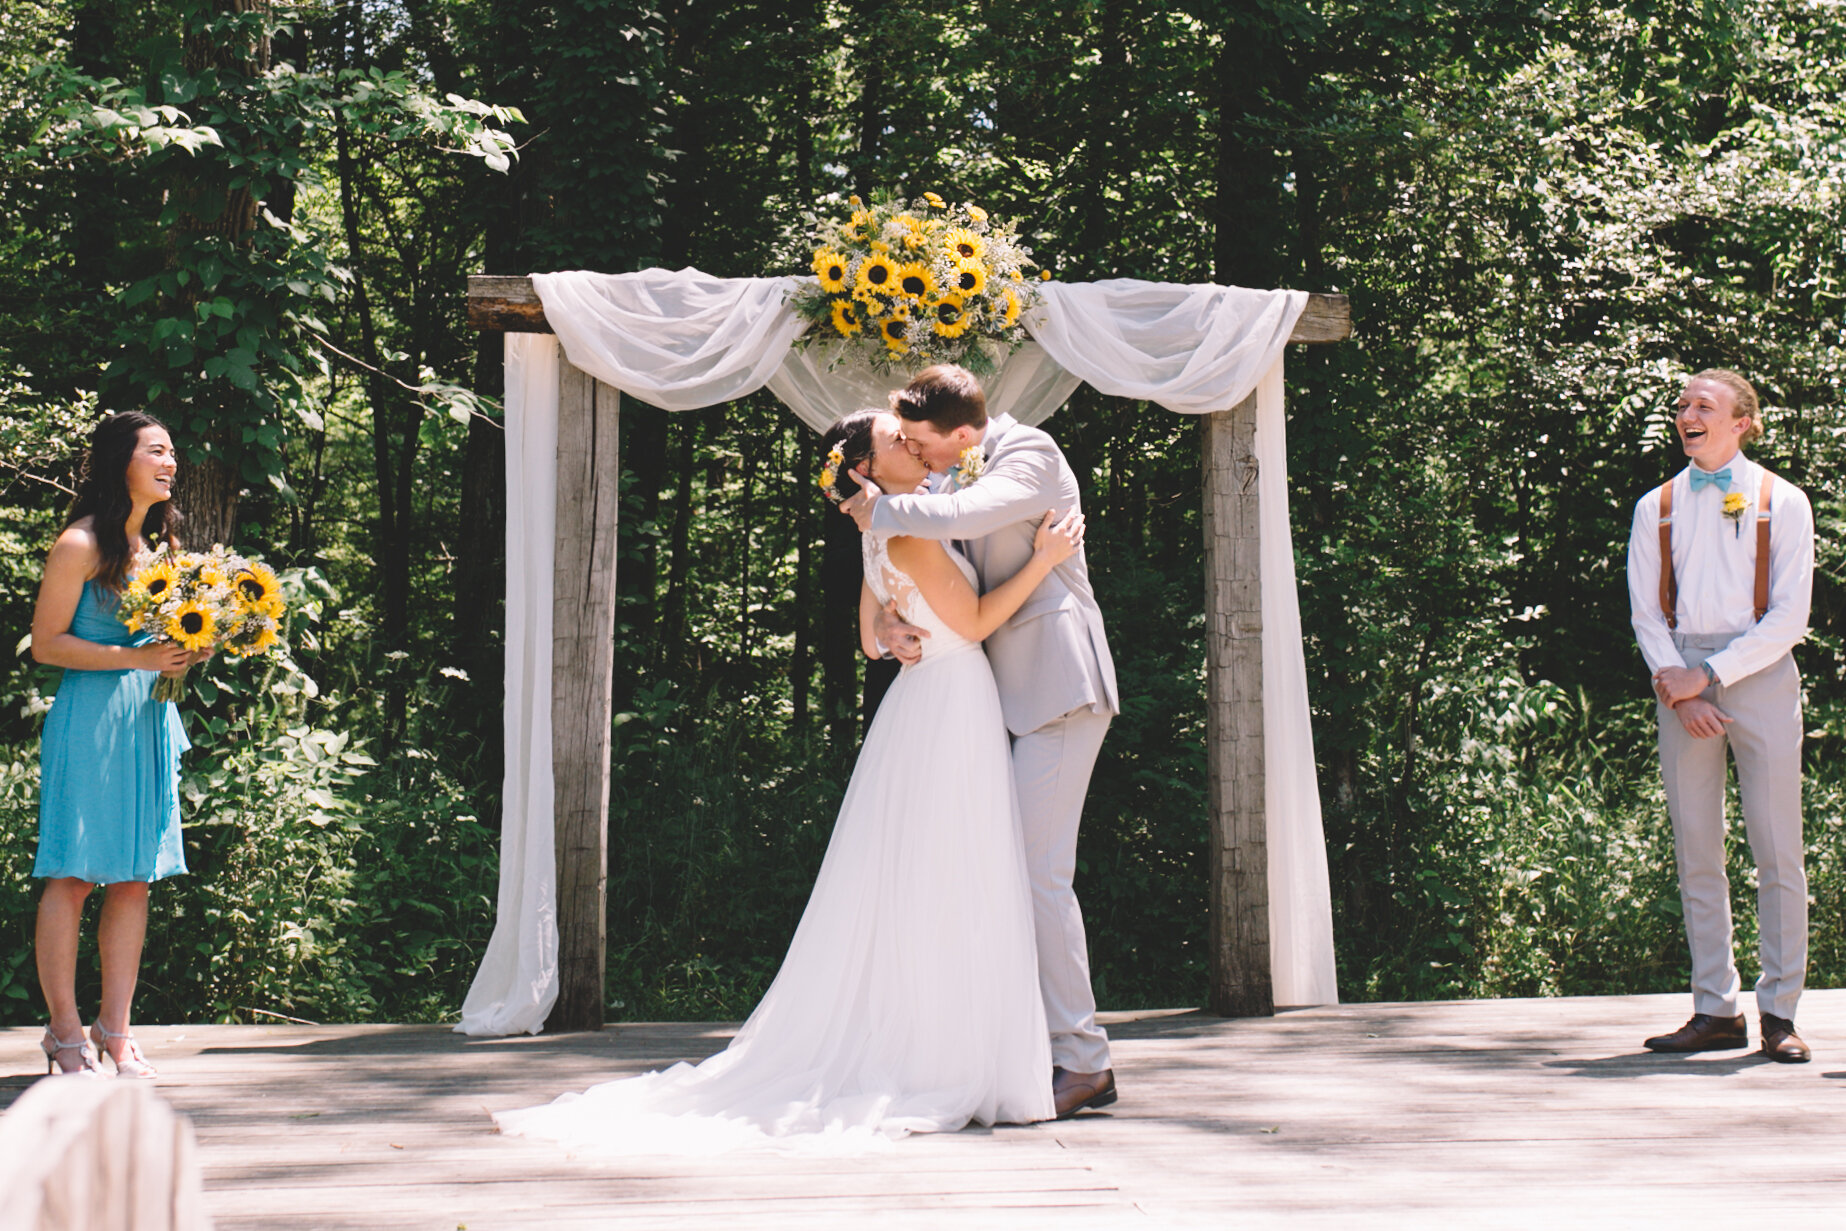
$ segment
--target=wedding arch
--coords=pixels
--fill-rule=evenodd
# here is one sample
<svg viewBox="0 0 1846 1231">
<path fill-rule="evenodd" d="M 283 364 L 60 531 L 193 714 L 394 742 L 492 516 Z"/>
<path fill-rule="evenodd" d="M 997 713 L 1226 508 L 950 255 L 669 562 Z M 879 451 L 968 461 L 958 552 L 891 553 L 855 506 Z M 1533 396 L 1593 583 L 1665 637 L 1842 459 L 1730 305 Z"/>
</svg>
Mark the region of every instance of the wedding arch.
<svg viewBox="0 0 1846 1231">
<path fill-rule="evenodd" d="M 564 273 L 469 278 L 469 321 L 478 329 L 506 332 L 507 571 L 503 821 L 496 925 L 456 1029 L 478 1036 L 602 1026 L 620 394 L 675 412 L 724 403 L 765 387 L 817 432 L 859 407 L 882 404 L 892 381 L 837 344 L 794 345 L 809 326 L 787 303 L 797 278 L 717 278 L 689 269 L 626 274 Z M 1345 297 L 1119 279 L 1093 283 L 1048 283 L 1024 322 L 1031 337 L 986 383 L 991 411 L 1040 424 L 1085 381 L 1103 393 L 1202 417 L 1211 848 L 1210 1008 L 1227 1016 L 1265 1015 L 1282 1006 L 1336 1001 L 1330 903 L 1288 518 L 1282 359 L 1288 343 L 1338 342 L 1351 334 Z"/>
</svg>

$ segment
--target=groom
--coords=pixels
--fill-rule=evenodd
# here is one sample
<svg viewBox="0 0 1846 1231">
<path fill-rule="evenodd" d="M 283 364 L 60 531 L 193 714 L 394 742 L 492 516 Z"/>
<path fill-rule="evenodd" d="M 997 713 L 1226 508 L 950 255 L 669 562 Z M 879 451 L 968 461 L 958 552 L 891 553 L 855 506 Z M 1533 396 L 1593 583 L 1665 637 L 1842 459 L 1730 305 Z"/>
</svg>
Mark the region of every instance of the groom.
<svg viewBox="0 0 1846 1231">
<path fill-rule="evenodd" d="M 1051 1034 L 1054 1098 L 1060 1120 L 1117 1101 L 1106 1033 L 1097 1025 L 1081 911 L 1073 890 L 1079 820 L 1093 767 L 1111 718 L 1119 709 L 1113 664 L 1082 550 L 1053 571 L 1013 617 L 985 641 L 1009 731 L 1033 898 L 1040 984 Z M 956 365 L 936 365 L 926 369 L 892 399 L 910 448 L 937 476 L 933 495 L 884 495 L 868 481 L 840 507 L 865 531 L 956 541 L 973 564 L 984 592 L 1013 575 L 1031 558 L 1037 525 L 1048 510 L 1060 516 L 1080 505 L 1076 478 L 1051 437 L 1004 414 L 989 420 L 983 393 L 973 375 Z M 919 631 L 886 610 L 878 620 L 878 639 L 906 664 L 920 657 Z"/>
</svg>

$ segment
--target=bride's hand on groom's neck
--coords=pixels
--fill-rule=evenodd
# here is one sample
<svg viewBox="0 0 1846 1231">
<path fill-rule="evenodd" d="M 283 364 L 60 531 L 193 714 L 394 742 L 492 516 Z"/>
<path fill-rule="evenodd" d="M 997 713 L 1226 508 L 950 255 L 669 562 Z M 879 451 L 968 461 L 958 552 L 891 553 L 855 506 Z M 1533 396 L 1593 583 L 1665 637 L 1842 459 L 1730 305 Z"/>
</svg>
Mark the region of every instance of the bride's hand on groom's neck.
<svg viewBox="0 0 1846 1231">
<path fill-rule="evenodd" d="M 861 533 L 870 529 L 873 505 L 883 493 L 881 489 L 864 471 L 862 467 L 856 467 L 844 472 L 858 485 L 859 490 L 840 503 L 841 511 L 852 517 Z"/>
</svg>

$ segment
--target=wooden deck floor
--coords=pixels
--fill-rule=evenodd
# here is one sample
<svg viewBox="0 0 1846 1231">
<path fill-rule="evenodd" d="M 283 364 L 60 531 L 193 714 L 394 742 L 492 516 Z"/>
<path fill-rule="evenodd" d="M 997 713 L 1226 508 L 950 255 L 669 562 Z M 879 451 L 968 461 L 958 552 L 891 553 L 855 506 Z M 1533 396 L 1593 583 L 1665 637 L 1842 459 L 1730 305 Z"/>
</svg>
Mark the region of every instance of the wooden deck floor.
<svg viewBox="0 0 1846 1231">
<path fill-rule="evenodd" d="M 1816 1061 L 1783 1067 L 1746 1051 L 1667 1059 L 1642 1052 L 1640 1038 L 1683 1021 L 1689 997 L 1663 996 L 1345 1006 L 1235 1022 L 1193 1014 L 1111 1015 L 1121 1103 L 1068 1123 L 912 1138 L 872 1158 L 579 1159 L 494 1134 L 487 1114 L 718 1049 L 729 1028 L 693 1025 L 623 1025 L 598 1034 L 473 1041 L 435 1027 L 140 1027 L 143 1042 L 165 1071 L 159 1091 L 196 1126 L 211 1204 L 220 1228 L 546 1228 L 926 1228 L 1405 1227 L 1429 1228 L 1738 1225 L 1788 1229 L 1846 1226 L 1846 991 L 1815 991 L 1803 1000 L 1800 1022 Z M 0 1030 L 0 1106 L 8 1105 L 40 1070 L 34 1029 Z"/>
</svg>

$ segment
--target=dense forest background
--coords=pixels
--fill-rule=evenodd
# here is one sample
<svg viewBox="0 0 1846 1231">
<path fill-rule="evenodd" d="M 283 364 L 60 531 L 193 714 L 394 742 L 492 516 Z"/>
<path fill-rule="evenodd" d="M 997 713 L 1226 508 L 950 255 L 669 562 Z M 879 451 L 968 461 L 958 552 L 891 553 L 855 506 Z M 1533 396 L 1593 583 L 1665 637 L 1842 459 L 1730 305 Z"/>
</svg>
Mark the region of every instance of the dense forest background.
<svg viewBox="0 0 1846 1231">
<path fill-rule="evenodd" d="M 1839 570 L 1845 517 L 1846 31 L 1840 0 L 1275 0 L 1157 5 L 1146 0 L 789 0 L 785 2 L 48 0 L 0 9 L 0 618 L 21 636 L 72 479 L 74 445 L 99 410 L 148 407 L 172 424 L 188 458 L 181 499 L 196 529 L 290 569 L 292 654 L 258 667 L 211 666 L 188 707 L 188 875 L 157 890 L 139 1014 L 144 1020 L 422 1020 L 454 1015 L 492 923 L 499 779 L 503 486 L 497 341 L 464 325 L 466 274 L 691 265 L 717 275 L 803 272 L 807 219 L 856 193 L 936 191 L 1014 220 L 1056 276 L 1305 287 L 1353 297 L 1354 340 L 1290 353 L 1289 481 L 1345 999 L 1654 991 L 1684 987 L 1686 965 L 1643 666 L 1629 632 L 1623 565 L 1632 502 L 1677 467 L 1668 411 L 1686 373 L 1718 364 L 1749 374 L 1771 409 L 1758 457 L 1811 493 L 1821 552 L 1805 672 L 1814 984 L 1845 981 L 1846 648 Z M 612 1016 L 739 1018 L 771 977 L 823 849 L 860 731 L 850 613 L 821 601 L 846 529 L 812 493 L 813 437 L 765 395 L 691 414 L 625 404 L 610 904 Z M 1086 811 L 1079 874 L 1104 1006 L 1197 1004 L 1204 994 L 1205 797 L 1198 423 L 1084 391 L 1049 424 L 1089 486 L 1090 551 L 1125 696 Z M 0 691 L 0 1024 L 40 1017 L 31 953 L 38 724 L 57 683 L 21 649 Z M 1739 952 L 1753 962 L 1755 910 L 1738 837 Z"/>
</svg>

